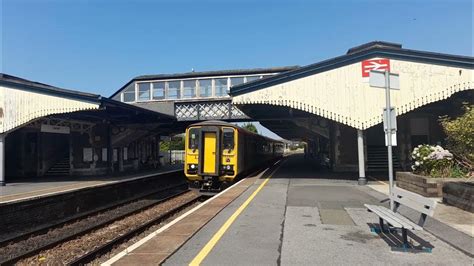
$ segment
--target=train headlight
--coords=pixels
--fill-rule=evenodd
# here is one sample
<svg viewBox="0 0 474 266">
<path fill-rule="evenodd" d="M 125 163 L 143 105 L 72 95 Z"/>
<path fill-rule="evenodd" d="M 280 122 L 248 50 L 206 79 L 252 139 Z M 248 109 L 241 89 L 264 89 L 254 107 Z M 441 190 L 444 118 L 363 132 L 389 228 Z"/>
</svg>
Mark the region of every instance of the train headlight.
<svg viewBox="0 0 474 266">
<path fill-rule="evenodd" d="M 232 168 L 230 167 L 232 166 L 228 165 L 226 167 L 227 170 L 230 170 Z"/>
<path fill-rule="evenodd" d="M 191 169 L 195 169 L 196 167 L 196 165 L 192 164 L 190 166 Z"/>
</svg>

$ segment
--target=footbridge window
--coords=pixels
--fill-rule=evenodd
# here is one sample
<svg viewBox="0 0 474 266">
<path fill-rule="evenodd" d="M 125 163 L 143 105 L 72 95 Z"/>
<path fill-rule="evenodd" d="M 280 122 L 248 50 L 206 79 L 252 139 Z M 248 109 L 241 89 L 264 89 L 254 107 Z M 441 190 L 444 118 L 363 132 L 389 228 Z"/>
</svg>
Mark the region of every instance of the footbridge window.
<svg viewBox="0 0 474 266">
<path fill-rule="evenodd" d="M 121 102 L 129 102 L 159 100 L 165 100 L 170 99 L 172 100 L 184 98 L 188 99 L 195 98 L 228 97 L 229 87 L 253 81 L 274 75 L 274 74 L 257 74 L 253 75 L 230 76 L 206 77 L 192 79 L 176 80 L 160 80 L 138 81 L 127 86 L 121 93 Z"/>
<path fill-rule="evenodd" d="M 136 95 L 135 88 L 135 87 L 132 83 L 132 86 L 129 86 L 123 91 L 122 96 L 122 102 L 134 102 L 135 100 L 135 93 Z"/>
<path fill-rule="evenodd" d="M 203 80 L 199 80 L 199 85 L 200 97 L 211 97 L 212 95 L 212 79 L 201 79 Z"/>
<path fill-rule="evenodd" d="M 168 83 L 168 99 L 179 99 L 180 97 L 181 86 L 180 85 L 181 82 L 179 81 L 171 81 L 169 82 Z"/>
<path fill-rule="evenodd" d="M 228 78 L 218 78 L 220 79 L 215 79 L 215 96 L 218 97 L 227 96 L 228 94 Z"/>
<path fill-rule="evenodd" d="M 185 80 L 183 84 L 183 98 L 194 98 L 196 95 L 196 80 Z"/>
<path fill-rule="evenodd" d="M 150 83 L 146 82 L 147 83 L 139 83 L 138 85 L 138 89 L 139 101 L 145 101 L 150 100 Z"/>
<path fill-rule="evenodd" d="M 165 98 L 165 82 L 154 82 L 153 85 L 153 92 L 152 96 L 154 100 L 166 99 Z"/>
</svg>

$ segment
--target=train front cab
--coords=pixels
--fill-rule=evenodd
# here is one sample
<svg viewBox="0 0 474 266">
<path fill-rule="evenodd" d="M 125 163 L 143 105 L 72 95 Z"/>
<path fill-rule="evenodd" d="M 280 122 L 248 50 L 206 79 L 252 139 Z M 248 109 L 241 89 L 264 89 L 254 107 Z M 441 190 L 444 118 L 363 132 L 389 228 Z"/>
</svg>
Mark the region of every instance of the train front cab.
<svg viewBox="0 0 474 266">
<path fill-rule="evenodd" d="M 193 126 L 187 129 L 186 136 L 186 158 L 185 163 L 186 175 L 192 187 L 195 187 L 210 191 L 215 190 L 219 190 L 225 187 L 232 182 L 237 174 L 237 150 L 238 136 L 237 131 L 234 127 L 203 125 L 201 126 Z"/>
</svg>

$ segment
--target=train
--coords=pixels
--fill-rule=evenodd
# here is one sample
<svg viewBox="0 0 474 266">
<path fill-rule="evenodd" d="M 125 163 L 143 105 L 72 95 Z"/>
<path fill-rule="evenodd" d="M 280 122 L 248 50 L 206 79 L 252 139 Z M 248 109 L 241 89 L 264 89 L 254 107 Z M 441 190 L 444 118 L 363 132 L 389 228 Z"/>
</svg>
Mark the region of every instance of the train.
<svg viewBox="0 0 474 266">
<path fill-rule="evenodd" d="M 283 156 L 284 147 L 284 143 L 252 132 L 233 124 L 221 121 L 207 121 L 193 124 L 187 127 L 185 137 L 185 160 L 184 171 L 191 188 L 199 188 L 201 192 L 209 192 L 211 193 L 220 191 L 234 183 L 242 177 L 261 167 L 279 159 Z"/>
</svg>

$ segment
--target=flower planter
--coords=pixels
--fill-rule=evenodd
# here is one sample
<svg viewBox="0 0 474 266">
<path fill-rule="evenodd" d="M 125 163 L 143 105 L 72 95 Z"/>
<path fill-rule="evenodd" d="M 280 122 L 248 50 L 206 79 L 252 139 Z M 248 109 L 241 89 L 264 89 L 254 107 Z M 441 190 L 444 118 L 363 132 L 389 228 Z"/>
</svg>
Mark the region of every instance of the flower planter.
<svg viewBox="0 0 474 266">
<path fill-rule="evenodd" d="M 449 182 L 443 185 L 443 202 L 449 205 L 451 205 L 470 212 L 474 213 L 474 182 Z"/>
<path fill-rule="evenodd" d="M 462 182 L 466 180 L 459 178 L 435 178 L 418 175 L 410 172 L 396 172 L 396 185 L 401 188 L 406 190 L 411 191 L 426 197 L 443 197 L 443 192 L 442 190 L 444 183 L 451 182 Z"/>
</svg>

